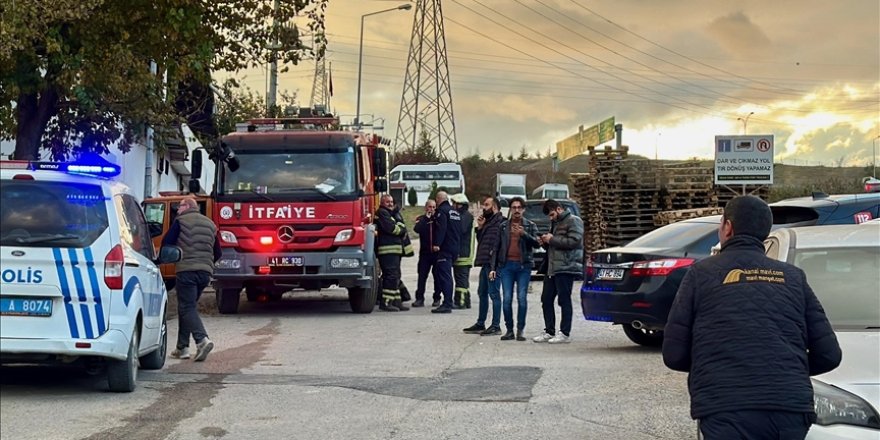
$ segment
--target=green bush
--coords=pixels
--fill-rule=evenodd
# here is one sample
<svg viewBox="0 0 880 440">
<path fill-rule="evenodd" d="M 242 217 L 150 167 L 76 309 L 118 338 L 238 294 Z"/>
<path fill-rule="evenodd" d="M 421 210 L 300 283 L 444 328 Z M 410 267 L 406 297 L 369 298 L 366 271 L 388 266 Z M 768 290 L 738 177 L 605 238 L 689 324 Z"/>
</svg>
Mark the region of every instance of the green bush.
<svg viewBox="0 0 880 440">
<path fill-rule="evenodd" d="M 407 203 L 412 207 L 416 206 L 418 199 L 417 194 L 414 188 L 410 187 L 407 193 Z"/>
</svg>

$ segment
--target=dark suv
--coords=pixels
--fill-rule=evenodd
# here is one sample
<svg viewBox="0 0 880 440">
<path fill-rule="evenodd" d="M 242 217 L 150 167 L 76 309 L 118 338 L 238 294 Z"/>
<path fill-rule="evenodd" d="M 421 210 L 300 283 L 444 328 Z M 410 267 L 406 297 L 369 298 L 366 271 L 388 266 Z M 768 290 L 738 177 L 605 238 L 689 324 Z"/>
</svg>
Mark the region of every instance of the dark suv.
<svg viewBox="0 0 880 440">
<path fill-rule="evenodd" d="M 581 295 L 583 314 L 587 320 L 603 321 L 622 325 L 627 336 L 635 343 L 648 346 L 660 346 L 667 317 L 681 280 L 688 269 L 693 263 L 710 255 L 712 246 L 718 243 L 717 231 L 721 216 L 716 215 L 674 223 L 657 229 L 623 246 L 596 251 L 587 257 Z M 812 197 L 796 198 L 777 202 L 770 205 L 774 218 L 774 228 L 816 225 L 849 224 L 860 223 L 880 216 L 880 193 L 841 195 L 828 195 L 817 193 Z"/>
<path fill-rule="evenodd" d="M 549 232 L 550 228 L 550 220 L 543 212 L 543 204 L 547 199 L 532 199 L 526 201 L 524 217 L 536 223 L 539 235 Z M 567 199 L 556 199 L 566 209 L 575 215 L 580 216 L 579 206 L 575 201 Z M 543 248 L 535 249 L 534 258 L 534 263 L 533 270 L 538 270 L 543 263 L 546 253 Z"/>
</svg>

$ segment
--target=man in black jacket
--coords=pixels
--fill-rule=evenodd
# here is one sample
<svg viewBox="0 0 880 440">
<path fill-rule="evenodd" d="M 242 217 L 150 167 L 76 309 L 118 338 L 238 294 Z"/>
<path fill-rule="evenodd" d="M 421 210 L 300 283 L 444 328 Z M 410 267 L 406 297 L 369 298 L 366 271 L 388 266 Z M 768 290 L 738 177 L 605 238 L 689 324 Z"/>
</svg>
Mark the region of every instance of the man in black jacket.
<svg viewBox="0 0 880 440">
<path fill-rule="evenodd" d="M 423 307 L 425 298 L 426 284 L 428 276 L 432 271 L 435 259 L 435 254 L 432 249 L 433 243 L 435 213 L 436 209 L 436 202 L 430 198 L 425 204 L 425 213 L 417 218 L 414 226 L 414 230 L 419 236 L 420 246 L 417 267 L 417 273 L 418 277 L 417 288 L 415 295 L 415 300 L 412 304 L 413 307 Z M 436 307 L 440 305 L 440 294 L 434 285 L 433 298 L 434 302 L 433 306 Z"/>
<path fill-rule="evenodd" d="M 493 197 L 485 197 L 482 204 L 483 214 L 477 218 L 477 229 L 476 234 L 478 242 L 474 264 L 481 267 L 478 288 L 479 305 L 477 323 L 462 330 L 466 333 L 479 334 L 486 336 L 500 334 L 501 299 L 499 291 L 500 280 L 490 273 L 495 272 L 496 256 L 500 240 L 500 228 L 504 218 L 500 211 L 499 201 Z M 484 324 L 487 318 L 490 297 L 492 302 L 493 313 L 491 326 L 487 328 Z"/>
<path fill-rule="evenodd" d="M 765 438 L 803 439 L 815 419 L 813 395 L 810 376 L 831 371 L 840 364 L 841 351 L 832 328 L 803 271 L 791 265 L 765 257 L 763 242 L 771 230 L 772 214 L 765 202 L 752 195 L 733 198 L 726 206 L 719 227 L 721 253 L 693 265 L 682 281 L 668 318 L 662 348 L 664 363 L 673 370 L 689 372 L 688 383 L 691 400 L 691 416 L 699 420 L 700 430 L 706 439 Z"/>
<path fill-rule="evenodd" d="M 434 197 L 437 204 L 434 239 L 432 249 L 436 254 L 433 273 L 435 289 L 439 290 L 443 296 L 443 304 L 432 310 L 432 313 L 451 313 L 453 300 L 453 288 L 452 263 L 458 257 L 460 237 L 460 214 L 453 209 L 448 199 L 448 194 L 444 191 L 438 191 Z"/>
<path fill-rule="evenodd" d="M 473 250 L 475 240 L 474 223 L 474 217 L 469 211 L 469 201 L 464 193 L 459 193 L 454 195 L 450 199 L 460 216 L 461 232 L 458 257 L 453 263 L 453 272 L 455 284 L 454 304 L 453 307 L 457 309 L 471 308 L 471 295 L 469 289 L 469 273 L 474 261 Z"/>
<path fill-rule="evenodd" d="M 405 252 L 404 243 L 407 232 L 406 227 L 396 207 L 392 195 L 386 194 L 381 197 L 381 205 L 376 214 L 374 222 L 376 223 L 378 232 L 376 253 L 382 271 L 381 282 L 381 293 L 380 310 L 393 312 L 410 310 L 402 302 L 399 289 L 400 285 L 401 273 L 400 265 L 401 259 Z"/>
</svg>

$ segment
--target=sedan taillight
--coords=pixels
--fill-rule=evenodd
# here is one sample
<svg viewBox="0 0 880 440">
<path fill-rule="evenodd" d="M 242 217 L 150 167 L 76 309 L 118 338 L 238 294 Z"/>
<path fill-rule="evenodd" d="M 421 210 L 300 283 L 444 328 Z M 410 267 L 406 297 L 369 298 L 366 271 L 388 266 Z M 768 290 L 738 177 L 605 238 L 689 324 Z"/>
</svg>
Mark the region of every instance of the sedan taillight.
<svg viewBox="0 0 880 440">
<path fill-rule="evenodd" d="M 688 258 L 681 258 L 679 259 L 665 259 L 646 261 L 641 261 L 633 263 L 632 269 L 629 276 L 639 277 L 667 276 L 674 270 L 692 265 L 696 260 Z"/>
</svg>

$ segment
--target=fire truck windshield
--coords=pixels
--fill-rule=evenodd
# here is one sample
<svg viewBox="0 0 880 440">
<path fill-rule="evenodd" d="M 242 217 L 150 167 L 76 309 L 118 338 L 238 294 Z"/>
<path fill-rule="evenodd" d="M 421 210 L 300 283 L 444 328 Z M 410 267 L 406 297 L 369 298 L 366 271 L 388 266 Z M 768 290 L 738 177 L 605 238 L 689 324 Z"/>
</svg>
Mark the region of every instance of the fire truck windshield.
<svg viewBox="0 0 880 440">
<path fill-rule="evenodd" d="M 225 172 L 220 175 L 220 184 L 221 194 L 237 200 L 260 200 L 283 201 L 300 200 L 304 201 L 325 200 L 350 200 L 357 197 L 355 155 L 354 149 L 350 147 L 337 149 L 300 149 L 283 151 L 271 149 L 243 149 L 236 152 L 240 167 L 234 172 Z"/>
</svg>

